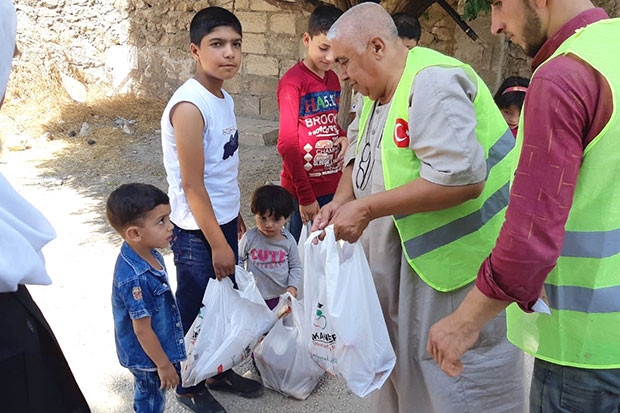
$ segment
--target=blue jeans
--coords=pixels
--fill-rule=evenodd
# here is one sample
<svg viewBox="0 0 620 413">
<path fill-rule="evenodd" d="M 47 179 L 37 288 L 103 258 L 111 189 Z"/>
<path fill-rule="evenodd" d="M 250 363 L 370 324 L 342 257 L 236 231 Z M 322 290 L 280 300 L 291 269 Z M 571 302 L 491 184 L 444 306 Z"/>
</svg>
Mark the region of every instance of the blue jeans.
<svg viewBox="0 0 620 413">
<path fill-rule="evenodd" d="M 201 230 L 185 230 L 175 226 L 171 243 L 176 270 L 177 286 L 175 295 L 182 322 L 184 334 L 186 334 L 199 312 L 205 290 L 210 279 L 216 279 L 212 261 L 211 248 Z M 235 256 L 235 261 L 238 261 L 238 227 L 236 218 L 220 227 Z M 179 385 L 176 392 L 180 394 L 197 392 L 205 389 L 202 383 L 190 388 L 184 388 Z M 236 286 L 234 274 L 230 277 Z"/>
<path fill-rule="evenodd" d="M 294 211 L 291 215 L 289 225 L 289 231 L 293 236 L 298 243 L 299 239 L 303 225 L 299 211 L 299 205 L 300 204 L 296 203 L 296 207 Z M 318 197 L 317 200 L 319 207 L 321 207 L 328 203 L 332 201 L 334 194 L 330 194 Z"/>
<path fill-rule="evenodd" d="M 530 413 L 578 412 L 615 413 L 620 412 L 620 369 L 586 369 L 562 366 L 544 361 L 539 359 L 535 359 L 530 395 Z"/>
<path fill-rule="evenodd" d="M 165 406 L 165 399 L 166 389 L 160 389 L 161 383 L 157 371 L 149 371 L 129 369 L 134 376 L 134 402 L 133 407 L 135 412 L 142 413 L 163 413 Z M 174 366 L 178 374 L 180 371 L 180 364 L 175 362 Z"/>
</svg>

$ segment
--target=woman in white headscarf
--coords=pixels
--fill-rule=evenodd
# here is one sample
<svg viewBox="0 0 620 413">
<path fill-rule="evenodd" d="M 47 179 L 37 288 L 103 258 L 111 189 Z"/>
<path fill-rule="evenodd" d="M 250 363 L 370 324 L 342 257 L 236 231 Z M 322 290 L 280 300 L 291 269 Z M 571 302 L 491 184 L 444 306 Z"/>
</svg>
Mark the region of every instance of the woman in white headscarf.
<svg viewBox="0 0 620 413">
<path fill-rule="evenodd" d="M 40 212 L 20 196 L 0 173 L 0 411 L 8 413 L 18 412 L 77 413 L 90 411 L 51 329 L 40 310 L 30 295 L 25 284 L 49 285 L 51 281 L 47 274 L 41 248 L 55 237 L 55 232 L 50 224 Z M 16 14 L 11 0 L 0 0 L 0 107 L 3 102 L 13 56 L 15 52 Z"/>
</svg>

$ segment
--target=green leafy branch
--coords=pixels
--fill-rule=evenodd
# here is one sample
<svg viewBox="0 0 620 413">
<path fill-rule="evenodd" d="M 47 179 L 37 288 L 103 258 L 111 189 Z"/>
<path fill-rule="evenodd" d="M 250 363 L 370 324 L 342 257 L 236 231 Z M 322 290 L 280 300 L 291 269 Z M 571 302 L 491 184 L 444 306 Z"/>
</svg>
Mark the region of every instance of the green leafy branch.
<svg viewBox="0 0 620 413">
<path fill-rule="evenodd" d="M 472 20 L 476 18 L 482 12 L 486 13 L 490 11 L 490 4 L 489 0 L 465 0 L 465 3 L 463 15 L 464 19 L 468 20 Z"/>
</svg>

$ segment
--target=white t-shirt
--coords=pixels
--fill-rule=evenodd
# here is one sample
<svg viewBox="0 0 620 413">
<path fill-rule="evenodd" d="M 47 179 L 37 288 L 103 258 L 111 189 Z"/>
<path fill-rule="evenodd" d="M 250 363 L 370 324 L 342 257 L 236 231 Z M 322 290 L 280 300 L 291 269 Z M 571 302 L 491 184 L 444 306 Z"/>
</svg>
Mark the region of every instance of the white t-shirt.
<svg viewBox="0 0 620 413">
<path fill-rule="evenodd" d="M 204 169 L 203 173 L 205 187 L 209 196 L 218 224 L 223 225 L 238 217 L 240 205 L 240 192 L 237 178 L 239 161 L 238 150 L 239 140 L 233 101 L 230 95 L 222 89 L 223 99 L 214 95 L 193 78 L 186 81 L 172 96 L 163 113 L 161 123 L 163 157 L 169 188 L 168 192 L 172 212 L 170 218 L 173 223 L 186 230 L 196 230 L 200 229 L 191 211 L 182 187 L 176 142 L 170 116 L 171 109 L 180 102 L 188 102 L 194 104 L 201 112 L 205 125 L 203 131 Z"/>
</svg>

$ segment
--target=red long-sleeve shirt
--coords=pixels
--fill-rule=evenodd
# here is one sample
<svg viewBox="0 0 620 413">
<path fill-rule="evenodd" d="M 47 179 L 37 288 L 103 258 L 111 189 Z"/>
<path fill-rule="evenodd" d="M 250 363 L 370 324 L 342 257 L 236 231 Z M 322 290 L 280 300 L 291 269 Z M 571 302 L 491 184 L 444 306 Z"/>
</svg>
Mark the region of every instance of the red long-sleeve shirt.
<svg viewBox="0 0 620 413">
<path fill-rule="evenodd" d="M 339 150 L 333 145 L 333 141 L 346 134 L 337 123 L 337 117 L 340 94 L 340 84 L 336 74 L 330 70 L 321 78 L 307 68 L 303 62 L 300 62 L 286 72 L 278 84 L 277 96 L 280 115 L 277 149 L 283 160 L 283 168 L 281 174 L 281 185 L 294 195 L 301 205 L 313 204 L 317 197 L 335 193 L 341 174 L 340 168 L 334 162 Z"/>
<path fill-rule="evenodd" d="M 571 207 L 584 149 L 601 131 L 610 119 L 613 108 L 611 90 L 605 79 L 589 65 L 573 56 L 562 55 L 554 58 L 536 72 L 529 86 L 524 106 L 524 134 L 523 147 L 512 187 L 505 221 L 491 255 L 482 263 L 476 283 L 479 290 L 488 297 L 506 301 L 515 301 L 523 310 L 530 311 L 539 296 L 546 277 L 555 265 L 562 249 L 566 223 Z M 532 61 L 532 71 L 549 58 L 561 44 L 579 28 L 608 17 L 604 10 L 598 8 L 586 10 L 568 22 L 554 35 L 548 39 Z"/>
</svg>

